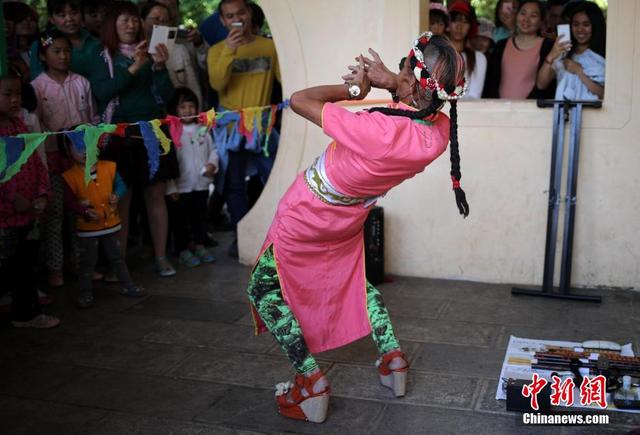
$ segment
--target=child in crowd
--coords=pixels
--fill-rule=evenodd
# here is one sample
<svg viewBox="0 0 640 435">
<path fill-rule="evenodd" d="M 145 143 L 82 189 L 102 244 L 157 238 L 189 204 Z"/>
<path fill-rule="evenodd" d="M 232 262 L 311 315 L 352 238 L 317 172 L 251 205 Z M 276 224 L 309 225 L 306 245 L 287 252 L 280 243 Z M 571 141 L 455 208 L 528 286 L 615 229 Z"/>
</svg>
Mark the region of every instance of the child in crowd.
<svg viewBox="0 0 640 435">
<path fill-rule="evenodd" d="M 47 0 L 47 10 L 49 17 L 49 23 L 67 36 L 72 46 L 72 57 L 70 70 L 80 75 L 87 76 L 91 63 L 96 61 L 97 54 L 99 50 L 99 43 L 87 30 L 82 27 L 82 16 L 80 6 L 80 0 Z M 31 50 L 31 78 L 37 77 L 44 70 L 44 66 L 40 58 L 39 52 L 37 47 L 38 41 L 34 41 Z"/>
<path fill-rule="evenodd" d="M 204 263 L 214 262 L 215 259 L 204 246 L 206 238 L 205 220 L 210 184 L 218 169 L 218 154 L 210 132 L 202 125 L 197 122 L 199 102 L 195 94 L 189 88 L 177 88 L 168 105 L 168 113 L 180 117 L 191 117 L 182 120 L 182 130 L 179 143 L 175 143 L 180 170 L 180 177 L 167 183 L 166 192 L 170 199 L 168 203 L 174 236 L 175 247 L 179 255 L 179 262 L 188 267 L 194 267 Z"/>
<path fill-rule="evenodd" d="M 481 17 L 478 20 L 479 27 L 478 34 L 471 41 L 471 46 L 476 50 L 482 52 L 486 57 L 491 53 L 495 44 L 493 38 L 493 34 L 495 29 L 495 25 L 489 20 L 485 18 Z"/>
<path fill-rule="evenodd" d="M 85 28 L 91 35 L 97 39 L 99 39 L 102 25 L 108 8 L 108 4 L 107 0 L 82 0 L 81 6 L 82 20 Z"/>
<path fill-rule="evenodd" d="M 112 268 L 122 286 L 122 294 L 131 297 L 146 296 L 146 291 L 134 284 L 130 276 L 123 256 L 118 233 L 121 227 L 117 206 L 119 200 L 127 191 L 126 186 L 116 171 L 116 163 L 99 160 L 91 169 L 91 179 L 87 185 L 84 179 L 86 154 L 84 149 L 79 149 L 65 137 L 66 149 L 75 162 L 74 166 L 62 174 L 65 182 L 64 190 L 65 206 L 78 216 L 76 223 L 77 234 L 80 247 L 80 269 L 79 278 L 80 294 L 77 301 L 81 309 L 93 305 L 92 278 L 98 254 L 98 243 L 101 242 Z"/>
<path fill-rule="evenodd" d="M 87 79 L 70 71 L 72 56 L 71 42 L 65 34 L 55 28 L 43 33 L 38 43 L 39 58 L 46 69 L 31 82 L 38 99 L 37 114 L 45 131 L 56 131 L 69 128 L 75 125 L 96 122 L 96 117 L 90 83 Z M 52 194 L 47 211 L 44 228 L 44 239 L 48 272 L 48 282 L 51 287 L 58 287 L 64 285 L 62 269 L 64 257 L 62 232 L 64 213 L 63 201 L 64 197 L 64 182 L 61 174 L 72 164 L 61 156 L 55 135 L 46 139 L 45 146 Z"/>
<path fill-rule="evenodd" d="M 7 34 L 9 44 L 14 43 L 14 47 L 18 52 L 19 57 L 28 66 L 30 62 L 30 56 L 29 51 L 33 41 L 37 39 L 38 31 L 38 17 L 34 8 L 24 3 L 16 1 L 4 1 L 3 7 L 5 22 L 11 22 L 14 27 L 14 32 L 13 36 L 15 39 L 11 42 L 11 36 Z"/>
<path fill-rule="evenodd" d="M 3 290 L 10 291 L 12 296 L 12 306 L 13 326 L 18 327 L 49 328 L 57 326 L 60 322 L 58 318 L 43 314 L 37 303 L 38 298 L 35 268 L 39 243 L 37 231 L 39 218 L 46 208 L 49 186 L 47 171 L 38 154 L 34 152 L 17 173 L 7 181 L 0 183 L 0 280 Z M 21 86 L 19 78 L 10 73 L 0 78 L 0 137 L 9 137 L 28 132 L 19 117 L 21 109 Z M 5 138 L 4 143 L 8 164 L 24 150 L 15 148 Z M 0 178 L 5 176 L 4 169 L 0 174 Z"/>
<path fill-rule="evenodd" d="M 439 36 L 444 35 L 449 25 L 449 15 L 448 11 L 444 5 L 440 3 L 430 2 L 429 21 L 429 30 L 433 35 L 437 35 Z"/>
</svg>

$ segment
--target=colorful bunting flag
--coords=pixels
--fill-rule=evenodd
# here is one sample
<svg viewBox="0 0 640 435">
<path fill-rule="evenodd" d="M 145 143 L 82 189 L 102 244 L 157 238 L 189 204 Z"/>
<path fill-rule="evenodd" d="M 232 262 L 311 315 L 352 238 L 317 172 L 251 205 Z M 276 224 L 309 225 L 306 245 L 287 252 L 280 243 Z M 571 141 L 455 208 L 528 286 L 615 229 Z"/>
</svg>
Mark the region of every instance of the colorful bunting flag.
<svg viewBox="0 0 640 435">
<path fill-rule="evenodd" d="M 163 155 L 169 154 L 171 144 L 171 140 L 167 137 L 160 127 L 162 125 L 162 121 L 158 119 L 155 119 L 150 121 L 153 131 L 157 138 L 163 151 Z"/>
<path fill-rule="evenodd" d="M 85 160 L 84 181 L 87 185 L 91 180 L 91 169 L 96 163 L 98 159 L 98 142 L 103 134 L 110 134 L 117 130 L 117 126 L 112 124 L 100 124 L 96 126 L 84 124 L 77 127 L 75 130 L 80 131 L 84 133 L 84 139 L 86 155 Z"/>
<path fill-rule="evenodd" d="M 141 121 L 138 123 L 147 152 L 149 168 L 149 180 L 153 179 L 159 168 L 160 160 L 160 141 L 155 134 L 153 127 L 150 122 L 145 121 Z"/>
<path fill-rule="evenodd" d="M 96 126 L 87 124 L 78 126 L 74 131 L 34 133 L 20 134 L 13 137 L 0 137 L 0 183 L 5 182 L 15 175 L 48 136 L 58 134 L 65 134 L 73 144 L 78 151 L 86 153 L 85 175 L 85 183 L 90 182 L 90 169 L 98 160 L 98 144 L 102 136 L 106 134 L 112 134 L 124 137 L 126 128 L 132 125 L 139 125 L 143 137 L 149 160 L 149 170 L 150 178 L 154 177 L 159 167 L 160 147 L 163 154 L 167 154 L 170 150 L 171 141 L 160 128 L 163 123 L 169 124 L 169 130 L 171 138 L 177 147 L 181 146 L 180 142 L 183 126 L 181 118 L 173 116 L 168 116 L 163 120 L 142 121 L 137 123 L 101 124 Z M 268 157 L 268 149 L 269 137 L 276 119 L 276 112 L 289 106 L 289 99 L 277 105 L 247 108 L 236 111 L 225 111 L 218 113 L 213 109 L 198 114 L 198 121 L 208 129 L 215 127 L 217 120 L 228 114 L 235 114 L 235 118 L 232 122 L 251 147 L 254 143 L 265 129 L 266 135 L 263 151 Z M 265 110 L 269 110 L 266 126 L 264 122 Z"/>
<path fill-rule="evenodd" d="M 263 147 L 263 151 L 265 158 L 270 156 L 268 149 L 269 139 L 271 135 L 276 119 L 276 113 L 278 109 L 278 105 L 271 105 L 269 112 L 266 129 L 265 136 L 265 141 Z"/>
<path fill-rule="evenodd" d="M 181 118 L 169 114 L 166 118 L 168 122 L 169 126 L 170 135 L 173 142 L 177 149 L 182 146 L 181 142 L 181 138 L 183 130 L 183 124 Z"/>
<path fill-rule="evenodd" d="M 12 178 L 28 160 L 38 147 L 46 138 L 49 135 L 46 133 L 28 133 L 16 135 L 16 138 L 22 140 L 23 146 L 18 145 L 23 149 L 12 164 L 10 158 L 14 159 L 11 155 L 12 149 L 19 142 L 9 141 L 7 137 L 3 138 L 5 142 L 5 161 L 6 166 L 4 176 L 0 179 L 0 183 L 5 182 Z"/>
<path fill-rule="evenodd" d="M 73 131 L 65 132 L 65 136 L 70 140 L 74 147 L 77 152 L 84 154 L 86 150 L 86 145 L 84 141 L 84 131 L 77 130 Z"/>
<path fill-rule="evenodd" d="M 239 127 L 239 131 L 245 138 L 249 146 L 252 146 L 257 138 L 262 134 L 262 115 L 265 109 L 261 107 L 256 108 L 248 108 L 241 110 L 240 115 L 241 115 L 241 119 Z"/>
<path fill-rule="evenodd" d="M 216 119 L 216 112 L 214 108 L 213 108 L 209 110 L 210 111 L 200 113 L 198 119 L 199 122 L 207 126 L 207 128 L 211 128 L 215 127 Z"/>
</svg>

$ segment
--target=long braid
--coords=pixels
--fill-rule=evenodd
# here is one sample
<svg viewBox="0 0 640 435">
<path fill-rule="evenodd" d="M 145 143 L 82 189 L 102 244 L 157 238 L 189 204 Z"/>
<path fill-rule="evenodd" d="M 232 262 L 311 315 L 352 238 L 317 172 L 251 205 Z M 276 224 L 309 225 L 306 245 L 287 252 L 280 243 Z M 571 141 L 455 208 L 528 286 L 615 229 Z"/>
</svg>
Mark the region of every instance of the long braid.
<svg viewBox="0 0 640 435">
<path fill-rule="evenodd" d="M 466 196 L 464 191 L 460 186 L 461 177 L 459 147 L 457 131 L 457 102 L 452 99 L 450 110 L 450 155 L 451 169 L 450 173 L 453 185 L 457 206 L 461 215 L 462 215 L 466 218 L 469 213 L 469 206 L 466 200 Z"/>
<path fill-rule="evenodd" d="M 410 110 L 396 109 L 384 107 L 375 107 L 368 110 L 370 112 L 379 112 L 389 116 L 399 116 L 406 117 L 412 119 L 422 119 L 436 113 L 443 102 L 434 95 L 434 97 L 431 101 L 431 104 L 427 107 L 421 110 L 415 111 Z"/>
</svg>

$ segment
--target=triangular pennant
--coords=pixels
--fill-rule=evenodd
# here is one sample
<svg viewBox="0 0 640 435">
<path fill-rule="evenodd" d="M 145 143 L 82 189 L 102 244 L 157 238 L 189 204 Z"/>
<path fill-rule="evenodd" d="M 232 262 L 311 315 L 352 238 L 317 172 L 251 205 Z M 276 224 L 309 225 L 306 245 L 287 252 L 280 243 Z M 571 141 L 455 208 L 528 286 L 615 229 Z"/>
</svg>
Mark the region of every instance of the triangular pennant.
<svg viewBox="0 0 640 435">
<path fill-rule="evenodd" d="M 114 135 L 121 137 L 125 137 L 126 135 L 126 130 L 129 126 L 129 124 L 127 123 L 117 123 L 115 130 L 111 133 Z"/>
<path fill-rule="evenodd" d="M 71 142 L 78 153 L 84 154 L 86 150 L 86 147 L 84 139 L 84 131 L 75 130 L 64 133 Z"/>
<path fill-rule="evenodd" d="M 12 164 L 17 161 L 20 155 L 25 148 L 25 144 L 23 139 L 16 137 L 1 137 L 0 140 L 2 144 L 0 151 L 0 173 L 8 166 Z"/>
<path fill-rule="evenodd" d="M 163 151 L 163 155 L 169 154 L 171 144 L 171 140 L 167 137 L 160 127 L 162 125 L 162 121 L 158 119 L 155 119 L 149 122 L 152 127 L 153 131 L 156 136 Z"/>
<path fill-rule="evenodd" d="M 86 155 L 85 159 L 84 178 L 85 185 L 89 183 L 91 179 L 91 169 L 96 163 L 98 159 L 98 143 L 102 135 L 112 133 L 116 130 L 117 126 L 112 124 L 100 124 L 96 126 L 84 124 L 77 127 L 74 131 L 82 132 L 85 146 Z"/>
<path fill-rule="evenodd" d="M 253 145 L 257 136 L 262 132 L 262 123 L 261 121 L 262 113 L 264 109 L 260 107 L 255 107 L 253 108 L 248 108 L 240 110 L 240 119 L 239 132 L 246 138 L 248 145 Z"/>
<path fill-rule="evenodd" d="M 168 122 L 169 126 L 170 135 L 173 142 L 177 149 L 182 146 L 181 141 L 181 137 L 183 129 L 182 119 L 172 115 L 168 115 L 166 118 Z"/>
<path fill-rule="evenodd" d="M 159 168 L 160 158 L 160 142 L 155 134 L 151 123 L 144 121 L 138 123 L 147 152 L 149 168 L 149 180 L 153 179 Z"/>
<path fill-rule="evenodd" d="M 28 160 L 38 147 L 49 135 L 49 133 L 27 133 L 25 134 L 20 134 L 14 138 L 4 138 L 7 152 L 6 162 L 7 166 L 3 177 L 0 182 L 5 182 L 12 178 Z M 19 142 L 10 141 L 6 139 L 18 139 L 23 141 L 24 147 L 22 151 L 17 158 L 13 155 L 18 148 L 17 145 Z M 12 164 L 11 162 L 15 157 L 15 160 Z"/>
<path fill-rule="evenodd" d="M 269 109 L 269 113 L 266 126 L 264 146 L 263 147 L 263 151 L 265 158 L 270 156 L 268 149 L 269 140 L 274 126 L 276 121 L 277 115 L 278 105 L 272 105 Z"/>
<path fill-rule="evenodd" d="M 201 112 L 198 117 L 198 121 L 202 124 L 206 125 L 208 129 L 209 128 L 214 128 L 216 123 L 217 115 L 216 117 L 216 112 L 214 108 L 213 108 L 206 112 Z"/>
</svg>

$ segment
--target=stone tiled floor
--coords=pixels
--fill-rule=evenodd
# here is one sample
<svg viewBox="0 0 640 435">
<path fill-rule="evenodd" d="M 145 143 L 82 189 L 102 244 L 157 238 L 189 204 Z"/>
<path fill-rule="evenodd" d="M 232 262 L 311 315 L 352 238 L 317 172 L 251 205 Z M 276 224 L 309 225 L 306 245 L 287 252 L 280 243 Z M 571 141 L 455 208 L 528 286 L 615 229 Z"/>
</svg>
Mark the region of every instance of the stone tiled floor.
<svg viewBox="0 0 640 435">
<path fill-rule="evenodd" d="M 317 355 L 333 387 L 329 420 L 320 425 L 287 420 L 277 415 L 273 398 L 273 385 L 293 375 L 271 336 L 254 337 L 244 291 L 249 269 L 226 258 L 224 248 L 218 248 L 219 262 L 192 270 L 179 269 L 177 277 L 160 279 L 142 261 L 132 267 L 134 276 L 147 287 L 151 295 L 140 301 L 116 295 L 115 288 L 102 283 L 97 289 L 97 305 L 81 312 L 70 303 L 73 286 L 55 293 L 58 302 L 50 311 L 61 316 L 64 324 L 50 331 L 14 330 L 5 321 L 0 328 L 0 434 L 251 434 L 255 433 L 400 434 L 425 433 L 442 434 L 475 433 L 506 434 L 531 433 L 624 433 L 640 424 L 638 416 L 614 413 L 609 427 L 523 427 L 517 414 L 506 413 L 503 402 L 494 401 L 496 383 L 509 336 L 570 340 L 607 339 L 633 343 L 637 351 L 640 328 L 640 293 L 605 290 L 602 305 L 510 296 L 510 286 L 476 283 L 395 277 L 393 281 L 379 286 L 391 311 L 395 329 L 412 363 L 408 396 L 396 400 L 378 384 L 373 364 L 377 353 L 369 337 L 343 348 Z M 229 233 L 217 235 L 226 247 Z"/>
</svg>

